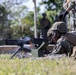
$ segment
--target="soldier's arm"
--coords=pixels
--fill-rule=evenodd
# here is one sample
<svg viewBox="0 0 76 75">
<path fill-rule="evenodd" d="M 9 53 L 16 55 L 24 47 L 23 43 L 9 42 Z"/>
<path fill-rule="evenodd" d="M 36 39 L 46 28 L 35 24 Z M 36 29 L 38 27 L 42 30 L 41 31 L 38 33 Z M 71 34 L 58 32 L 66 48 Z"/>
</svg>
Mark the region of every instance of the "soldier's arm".
<svg viewBox="0 0 76 75">
<path fill-rule="evenodd" d="M 64 54 L 65 53 L 68 57 L 68 53 L 70 56 L 72 53 L 72 49 L 70 41 L 69 43 L 66 39 L 60 38 L 62 39 L 58 40 L 56 46 L 54 48 L 52 53 L 55 54 Z"/>
<path fill-rule="evenodd" d="M 67 14 L 74 8 L 76 4 L 75 1 L 68 1 L 69 5 L 67 9 L 61 14 L 59 15 L 59 19 L 62 20 L 64 20 Z"/>
<path fill-rule="evenodd" d="M 68 8 L 64 11 L 67 12 L 68 12 L 74 8 L 76 4 L 74 0 L 70 1 L 70 0 L 66 3 L 69 4 Z"/>
<path fill-rule="evenodd" d="M 71 0 L 73 1 L 70 1 L 68 8 L 65 10 L 68 12 L 74 8 L 76 4 L 75 0 Z"/>
<path fill-rule="evenodd" d="M 52 54 L 62 54 L 64 51 L 64 47 L 63 49 L 62 42 L 60 41 L 58 42 L 57 42 L 53 49 L 53 50 Z"/>
<path fill-rule="evenodd" d="M 63 4 L 63 8 L 66 9 L 67 9 L 68 5 L 70 2 L 70 0 L 64 0 Z"/>
</svg>

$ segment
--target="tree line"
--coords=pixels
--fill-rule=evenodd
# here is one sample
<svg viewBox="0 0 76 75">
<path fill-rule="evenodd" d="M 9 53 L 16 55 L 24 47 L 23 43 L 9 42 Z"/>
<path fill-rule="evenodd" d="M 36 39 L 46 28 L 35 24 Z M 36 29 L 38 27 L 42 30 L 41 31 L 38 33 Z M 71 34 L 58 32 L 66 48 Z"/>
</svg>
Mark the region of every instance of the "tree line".
<svg viewBox="0 0 76 75">
<path fill-rule="evenodd" d="M 33 28 L 34 24 L 34 18 L 33 20 L 34 16 L 34 12 L 33 11 L 29 11 L 28 7 L 27 7 L 21 3 L 23 3 L 27 0 L 19 0 L 17 1 L 19 2 L 15 2 L 18 0 L 15 0 L 12 2 L 12 0 L 3 0 L 3 2 L 0 2 L 0 38 L 10 39 L 11 38 L 16 38 L 23 37 L 30 34 L 31 38 L 32 37 L 34 36 L 34 32 Z M 40 27 L 40 21 L 41 17 L 40 10 L 40 6 L 45 5 L 45 9 L 47 9 L 43 12 L 46 12 L 48 18 L 51 22 L 52 24 L 54 21 L 54 16 L 59 12 L 64 9 L 62 7 L 63 0 L 42 0 L 39 4 L 39 5 L 36 10 L 37 10 L 37 28 L 39 31 Z"/>
</svg>

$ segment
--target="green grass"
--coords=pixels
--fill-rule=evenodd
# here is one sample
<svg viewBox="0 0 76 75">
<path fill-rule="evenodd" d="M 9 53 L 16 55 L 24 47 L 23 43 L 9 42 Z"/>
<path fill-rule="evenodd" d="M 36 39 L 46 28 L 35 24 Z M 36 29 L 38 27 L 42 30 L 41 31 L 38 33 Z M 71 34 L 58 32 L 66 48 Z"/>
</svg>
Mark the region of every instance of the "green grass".
<svg viewBox="0 0 76 75">
<path fill-rule="evenodd" d="M 0 55 L 0 75 L 76 75 L 76 61 L 72 58 L 64 58 L 57 60 L 59 59 L 51 60 L 48 58 L 39 59 L 33 58 L 17 59 L 19 58 L 10 59 L 10 56 L 8 55 Z"/>
</svg>

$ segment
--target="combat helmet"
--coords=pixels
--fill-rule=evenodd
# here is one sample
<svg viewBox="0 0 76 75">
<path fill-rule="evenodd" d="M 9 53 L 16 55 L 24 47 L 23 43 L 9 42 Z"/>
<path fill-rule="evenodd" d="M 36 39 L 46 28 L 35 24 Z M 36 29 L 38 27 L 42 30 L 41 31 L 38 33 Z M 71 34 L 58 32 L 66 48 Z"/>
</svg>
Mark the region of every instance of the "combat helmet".
<svg viewBox="0 0 76 75">
<path fill-rule="evenodd" d="M 53 32 L 51 31 L 55 31 L 55 30 L 61 33 L 61 34 L 66 33 L 67 33 L 68 30 L 66 24 L 62 21 L 57 21 L 59 22 L 55 22 L 52 27 L 48 30 L 47 35 L 48 36 Z"/>
</svg>

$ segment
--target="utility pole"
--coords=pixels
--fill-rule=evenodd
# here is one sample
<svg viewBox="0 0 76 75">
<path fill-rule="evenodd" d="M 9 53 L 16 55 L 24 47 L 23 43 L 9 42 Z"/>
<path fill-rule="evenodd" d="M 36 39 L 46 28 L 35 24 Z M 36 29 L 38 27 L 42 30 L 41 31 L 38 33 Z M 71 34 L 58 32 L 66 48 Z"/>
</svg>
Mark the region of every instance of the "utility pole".
<svg viewBox="0 0 76 75">
<path fill-rule="evenodd" d="M 36 8 L 36 0 L 33 0 L 34 4 L 34 37 L 37 38 L 37 27 L 36 23 L 37 19 Z"/>
</svg>

